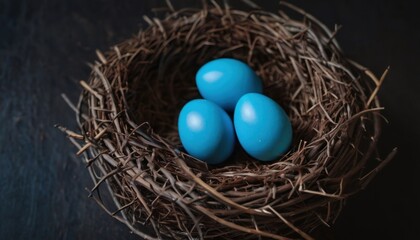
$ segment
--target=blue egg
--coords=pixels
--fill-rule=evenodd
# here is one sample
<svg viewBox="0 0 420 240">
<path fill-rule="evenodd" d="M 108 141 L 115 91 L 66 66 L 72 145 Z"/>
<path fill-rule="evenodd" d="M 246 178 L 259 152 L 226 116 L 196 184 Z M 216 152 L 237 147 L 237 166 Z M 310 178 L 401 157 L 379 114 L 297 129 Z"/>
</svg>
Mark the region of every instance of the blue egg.
<svg viewBox="0 0 420 240">
<path fill-rule="evenodd" d="M 232 154 L 235 143 L 235 136 L 233 124 L 231 119 L 225 111 L 213 102 L 203 99 L 197 99 L 189 102 L 182 108 L 178 120 L 178 128 L 180 139 L 186 151 L 191 155 L 210 164 L 218 164 L 223 162 Z"/>
<path fill-rule="evenodd" d="M 196 84 L 202 97 L 217 104 L 227 111 L 233 111 L 239 98 L 246 93 L 262 93 L 262 83 L 260 79 L 252 69 L 248 65 L 241 61 L 235 59 L 225 58 L 221 58 L 209 62 L 202 66 L 198 71 L 196 75 Z"/>
<path fill-rule="evenodd" d="M 275 101 L 268 97 L 257 93 L 250 93 L 242 96 L 237 103 L 234 113 L 234 125 L 238 139 L 241 145 L 248 154 L 257 159 L 263 161 L 271 161 L 276 159 L 288 150 L 292 141 L 292 128 L 290 120 L 285 112 Z"/>
</svg>

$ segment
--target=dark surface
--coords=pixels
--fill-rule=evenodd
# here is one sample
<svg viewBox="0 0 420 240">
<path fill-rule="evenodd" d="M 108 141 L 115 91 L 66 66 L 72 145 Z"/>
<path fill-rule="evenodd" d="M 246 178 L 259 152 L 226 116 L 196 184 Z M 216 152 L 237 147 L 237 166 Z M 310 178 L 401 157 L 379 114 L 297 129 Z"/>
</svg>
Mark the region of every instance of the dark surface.
<svg viewBox="0 0 420 240">
<path fill-rule="evenodd" d="M 136 33 L 142 23 L 142 14 L 151 15 L 150 9 L 155 6 L 162 6 L 164 1 L 117 0 L 101 1 L 70 0 L 66 1 L 46 0 L 0 0 L 0 230 L 0 239 L 136 239 L 125 226 L 117 222 L 103 212 L 88 196 L 86 188 L 93 187 L 83 163 L 74 156 L 75 148 L 52 126 L 57 123 L 76 129 L 74 115 L 59 96 L 64 92 L 74 101 L 81 90 L 77 83 L 81 79 L 86 79 L 90 70 L 85 63 L 95 60 L 95 49 L 105 50 L 110 46 Z M 415 1 L 336 1 L 332 0 L 312 1 L 291 1 L 302 7 L 332 27 L 336 23 L 344 26 L 337 38 L 347 54 L 379 74 L 390 64 L 391 71 L 380 93 L 382 103 L 386 108 L 384 114 L 391 124 L 385 125 L 379 151 L 383 156 L 395 146 L 399 147 L 399 153 L 392 163 L 385 168 L 365 191 L 351 198 L 334 228 L 335 239 L 413 239 L 417 230 L 416 218 L 419 214 L 419 178 L 420 166 L 417 154 L 420 132 L 419 121 L 420 105 L 419 82 L 420 33 L 417 25 L 420 21 Z M 265 1 L 266 9 L 276 10 L 278 1 Z M 198 1 L 182 1 L 185 6 L 198 5 Z"/>
</svg>

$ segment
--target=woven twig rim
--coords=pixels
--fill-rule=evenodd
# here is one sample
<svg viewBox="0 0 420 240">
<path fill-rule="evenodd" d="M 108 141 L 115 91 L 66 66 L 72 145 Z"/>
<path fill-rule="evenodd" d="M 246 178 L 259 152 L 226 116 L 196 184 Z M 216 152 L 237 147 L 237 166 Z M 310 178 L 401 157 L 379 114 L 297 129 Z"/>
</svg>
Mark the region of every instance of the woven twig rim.
<svg viewBox="0 0 420 240">
<path fill-rule="evenodd" d="M 383 161 L 377 161 L 376 144 L 380 134 L 381 108 L 376 95 L 388 71 L 378 78 L 366 68 L 344 57 L 333 33 L 314 17 L 287 3 L 281 3 L 281 10 L 276 14 L 258 9 L 242 11 L 214 2 L 210 5 L 204 4 L 203 9 L 183 9 L 170 12 L 163 20 L 144 18 L 151 25 L 136 36 L 115 46 L 105 54 L 98 52 L 98 61 L 91 66 L 93 70 L 88 82 L 81 81 L 83 92 L 76 110 L 81 134 L 62 128 L 79 149 L 78 154 L 85 159 L 94 184 L 90 194 L 102 208 L 144 239 L 256 239 L 260 238 L 283 239 L 297 238 L 312 239 L 311 232 L 321 224 L 329 226 L 338 217 L 345 199 L 364 188 L 378 171 L 394 156 L 395 150 Z M 288 113 L 294 129 L 294 147 L 284 156 L 268 164 L 257 162 L 239 150 L 229 162 L 222 166 L 208 166 L 181 151 L 175 123 L 178 110 L 187 100 L 198 97 L 193 77 L 198 67 L 211 59 L 224 56 L 233 57 L 247 62 L 264 81 L 264 92 L 282 105 Z M 113 205 L 106 202 L 100 193 L 101 185 L 109 190 Z M 285 13 L 285 9 L 301 14 L 303 20 L 292 19 Z M 143 225 L 150 226 L 147 231 Z"/>
</svg>

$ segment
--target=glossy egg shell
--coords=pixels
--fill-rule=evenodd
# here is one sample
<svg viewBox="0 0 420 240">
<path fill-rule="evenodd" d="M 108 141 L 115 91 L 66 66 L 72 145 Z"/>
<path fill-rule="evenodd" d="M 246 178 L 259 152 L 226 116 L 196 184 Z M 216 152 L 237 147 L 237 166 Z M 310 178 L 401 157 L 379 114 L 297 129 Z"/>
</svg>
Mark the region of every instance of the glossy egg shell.
<svg viewBox="0 0 420 240">
<path fill-rule="evenodd" d="M 178 130 L 181 141 L 186 151 L 191 155 L 210 164 L 218 164 L 224 161 L 232 154 L 235 143 L 235 136 L 233 124 L 231 119 L 225 111 L 213 102 L 203 99 L 197 99 L 189 102 L 182 108 L 178 120 Z"/>
<path fill-rule="evenodd" d="M 260 79 L 253 70 L 248 65 L 241 61 L 230 58 L 219 58 L 211 61 L 202 66 L 198 71 L 196 75 L 196 81 L 197 87 L 202 97 L 215 103 L 227 111 L 233 111 L 239 98 L 244 94 L 253 92 L 258 93 L 262 93 L 262 83 Z"/>
<path fill-rule="evenodd" d="M 289 148 L 292 141 L 292 128 L 290 120 L 285 112 L 275 101 L 268 97 L 261 94 L 253 93 L 249 93 L 240 98 L 236 106 L 234 113 L 234 125 L 238 139 L 241 145 L 248 154 L 257 159 L 263 161 L 270 161 L 274 160 L 286 152 Z"/>
</svg>

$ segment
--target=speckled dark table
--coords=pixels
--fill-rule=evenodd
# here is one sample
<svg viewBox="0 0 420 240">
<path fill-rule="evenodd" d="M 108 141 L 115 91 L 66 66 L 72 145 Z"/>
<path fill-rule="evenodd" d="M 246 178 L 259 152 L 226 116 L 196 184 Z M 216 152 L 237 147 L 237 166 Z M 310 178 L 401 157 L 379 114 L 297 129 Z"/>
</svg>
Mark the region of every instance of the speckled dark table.
<svg viewBox="0 0 420 240">
<path fill-rule="evenodd" d="M 125 227 L 104 213 L 88 196 L 86 189 L 92 187 L 88 174 L 82 162 L 73 155 L 75 150 L 62 135 L 53 126 L 56 122 L 75 129 L 74 115 L 61 99 L 60 94 L 64 92 L 74 101 L 80 92 L 78 81 L 87 78 L 89 71 L 86 63 L 95 60 L 95 49 L 105 50 L 109 46 L 135 34 L 143 23 L 142 14 L 152 14 L 150 8 L 163 5 L 164 1 L 120 0 L 0 0 L 0 239 L 137 239 Z M 331 27 L 336 23 L 344 26 L 337 37 L 347 54 L 379 74 L 390 64 L 391 71 L 380 93 L 381 100 L 386 109 L 384 113 L 390 122 L 384 129 L 379 151 L 384 155 L 396 145 L 400 150 L 396 158 L 372 183 L 367 190 L 349 200 L 333 231 L 334 239 L 411 239 L 418 230 L 416 218 L 419 213 L 419 179 L 420 163 L 417 151 L 420 134 L 420 78 L 420 33 L 418 24 L 420 19 L 415 0 L 407 1 L 361 1 L 338 1 L 330 0 L 308 1 L 291 1 L 308 10 Z M 198 6 L 200 1 L 174 1 L 175 6 Z M 277 9 L 277 1 L 259 1 L 269 9 Z"/>
</svg>

